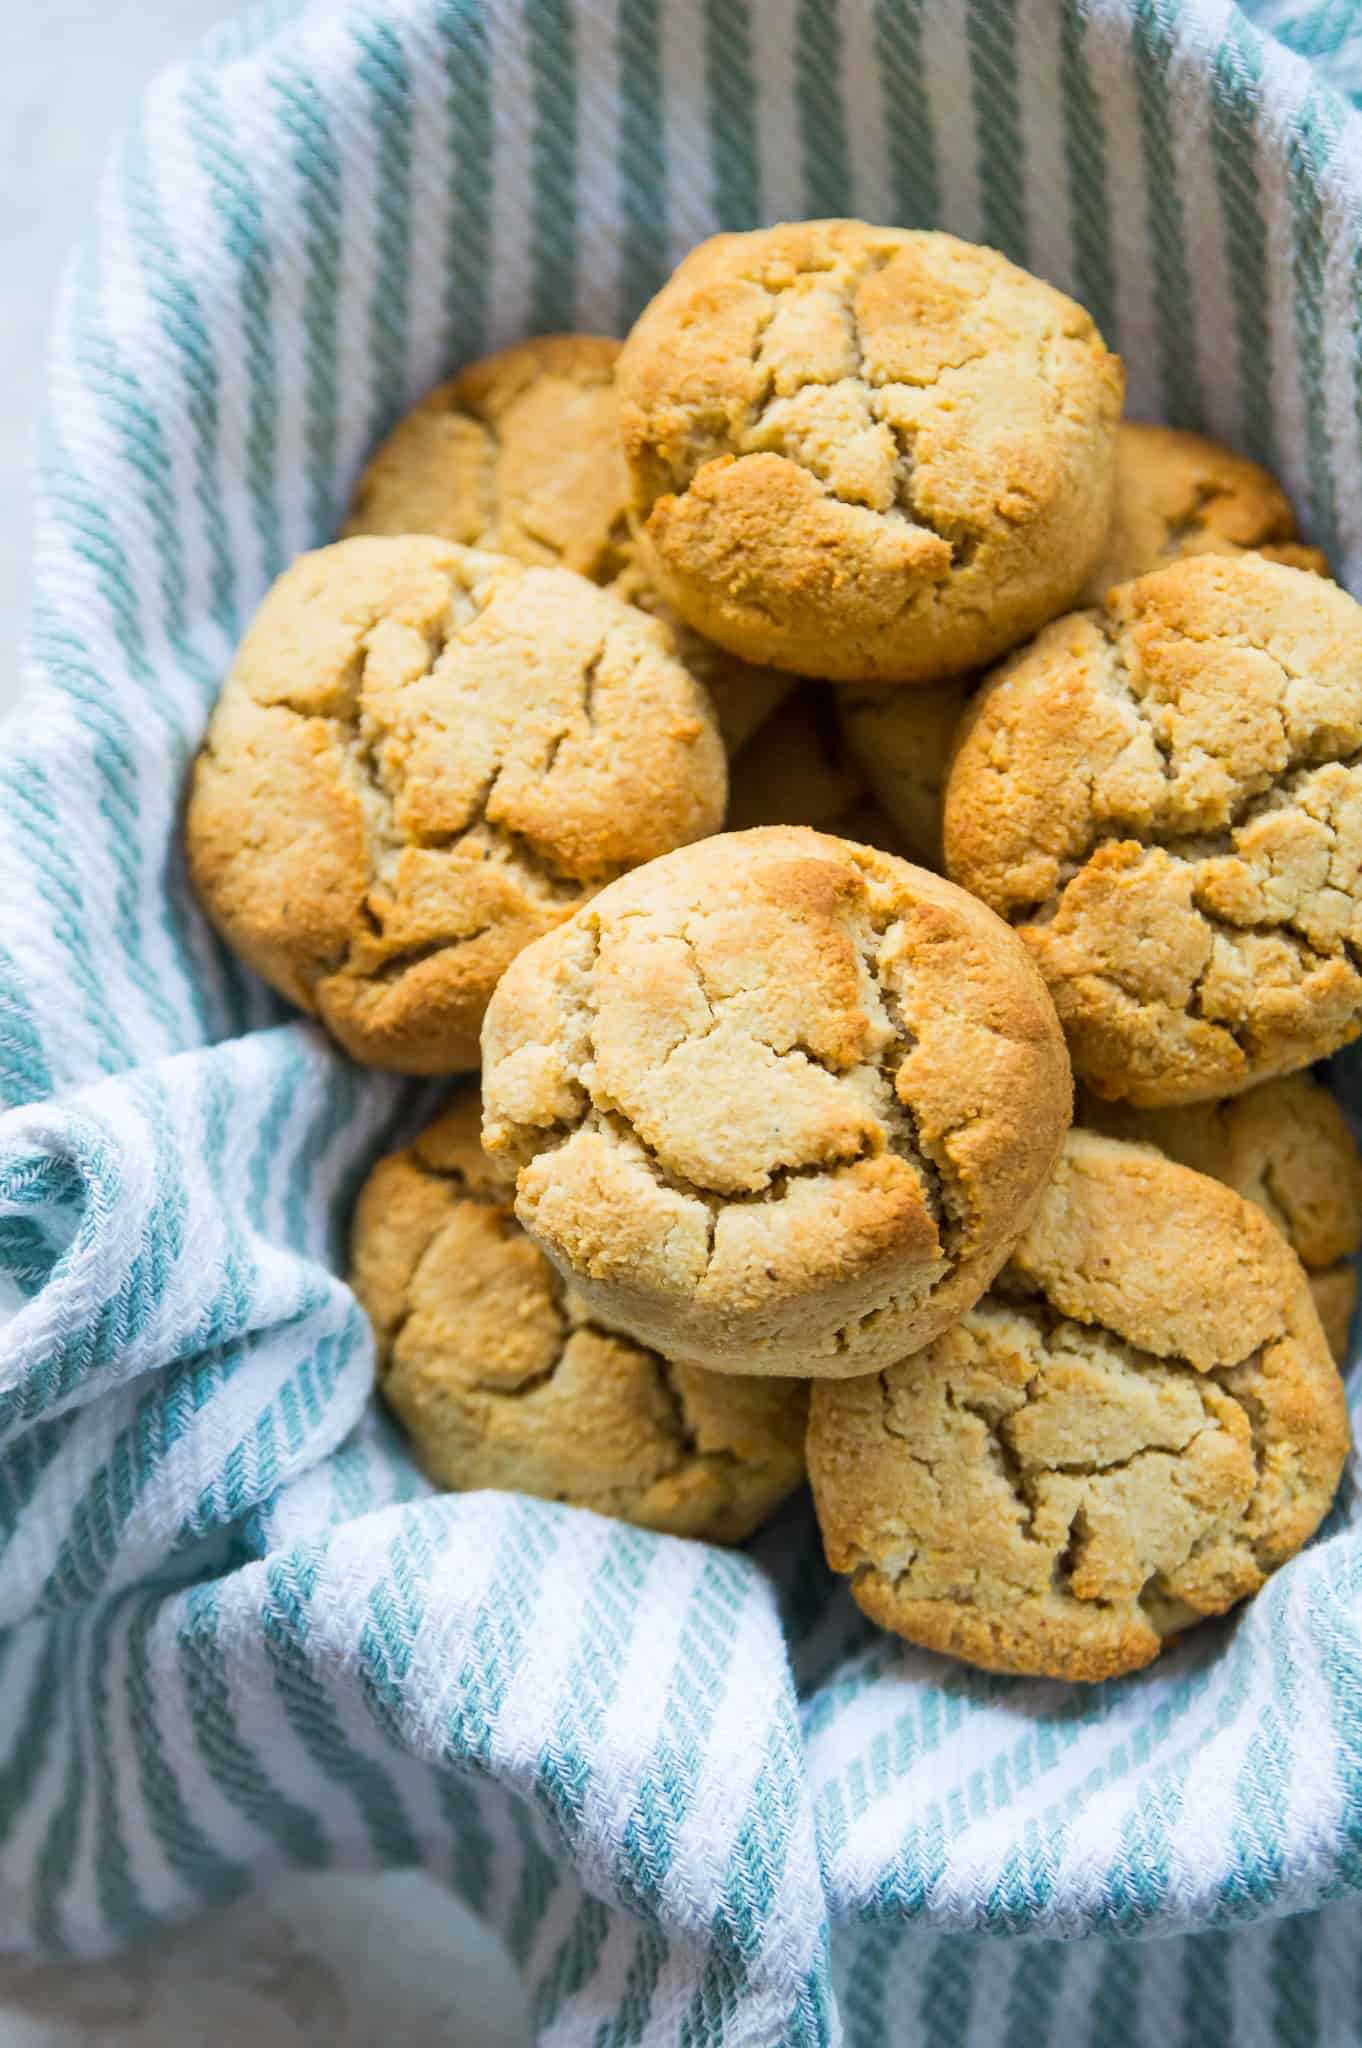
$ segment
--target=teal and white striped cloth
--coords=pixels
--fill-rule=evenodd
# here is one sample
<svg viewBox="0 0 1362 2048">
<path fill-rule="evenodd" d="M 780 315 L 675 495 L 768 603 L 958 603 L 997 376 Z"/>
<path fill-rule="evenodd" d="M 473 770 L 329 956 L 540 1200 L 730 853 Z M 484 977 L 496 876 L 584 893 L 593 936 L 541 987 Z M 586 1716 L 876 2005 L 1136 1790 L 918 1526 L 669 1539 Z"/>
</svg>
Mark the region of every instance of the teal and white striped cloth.
<svg viewBox="0 0 1362 2048">
<path fill-rule="evenodd" d="M 185 772 L 238 631 L 293 552 L 332 535 L 360 459 L 401 408 L 450 366 L 535 328 L 622 329 L 683 250 L 712 226 L 847 211 L 986 238 L 1084 298 L 1131 366 L 1132 410 L 1211 428 L 1283 473 L 1311 532 L 1362 592 L 1362 122 L 1345 93 L 1362 82 L 1357 7 L 1264 7 L 1262 21 L 1212 0 L 371 0 L 363 6 L 260 11 L 157 80 L 107 171 L 92 239 L 71 265 L 56 318 L 43 446 L 29 693 L 0 739 L 0 1910 L 0 1943 L 47 1956 L 94 1954 L 234 1896 L 270 1868 L 424 1864 L 499 1928 L 526 1975 L 542 2043 L 994 2048 L 1355 2043 L 1362 2034 L 1362 1508 L 1355 1469 L 1321 1538 L 1236 1619 L 1197 1631 L 1153 1672 L 1091 1691 L 982 1677 L 876 1636 L 825 1572 L 806 1503 L 734 1557 L 509 1495 L 434 1496 L 370 1403 L 371 1343 L 340 1274 L 349 1200 L 374 1155 L 431 1111 L 432 1093 L 353 1069 L 239 969 L 211 939 L 188 896 L 176 833 Z M 1362 1061 L 1340 1076 L 1362 1105 Z"/>
</svg>

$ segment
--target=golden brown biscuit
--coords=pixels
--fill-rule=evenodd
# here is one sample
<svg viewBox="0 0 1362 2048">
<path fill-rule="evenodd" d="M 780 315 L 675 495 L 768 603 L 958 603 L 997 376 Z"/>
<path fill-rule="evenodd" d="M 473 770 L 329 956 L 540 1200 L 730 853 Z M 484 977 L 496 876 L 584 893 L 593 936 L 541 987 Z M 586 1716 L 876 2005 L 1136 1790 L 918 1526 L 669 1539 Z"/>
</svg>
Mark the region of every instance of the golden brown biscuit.
<svg viewBox="0 0 1362 2048">
<path fill-rule="evenodd" d="M 942 864 L 942 805 L 951 752 L 974 678 L 964 677 L 911 689 L 884 687 L 871 690 L 848 688 L 838 694 L 847 747 L 859 764 L 874 795 L 900 833 L 909 858 L 938 871 Z"/>
<path fill-rule="evenodd" d="M 809 1471 L 830 1565 L 852 1576 L 852 1596 L 871 1618 L 914 1642 L 996 1670 L 1096 1681 L 1139 1668 L 1155 1657 L 1169 1636 L 1251 1594 L 1310 1537 L 1330 1505 L 1350 1441 L 1344 1394 L 1298 1261 L 1265 1216 L 1228 1189 L 1145 1148 L 1075 1130 L 1034 1219 L 992 1290 L 934 1344 L 874 1377 L 813 1388 L 808 1449 Z"/>
<path fill-rule="evenodd" d="M 477 362 L 437 389 L 401 420 L 358 480 L 345 534 L 427 534 L 508 555 L 533 565 L 570 568 L 667 622 L 687 667 L 711 691 L 725 744 L 735 752 L 791 686 L 788 676 L 750 666 L 692 634 L 661 600 L 639 562 L 628 519 L 629 483 L 621 449 L 613 374 L 621 344 L 607 337 L 567 334 L 530 339 Z"/>
<path fill-rule="evenodd" d="M 484 1140 L 494 1156 L 518 1167 L 517 1216 L 601 1317 L 672 1357 L 737 1372 L 843 1375 L 873 1369 L 942 1328 L 985 1288 L 1033 1208 L 1071 1113 L 1071 1080 L 1054 1012 L 1022 949 L 984 907 L 939 879 L 883 853 L 804 829 L 781 827 L 718 836 L 619 882 L 515 963 L 497 989 L 484 1028 Z"/>
<path fill-rule="evenodd" d="M 1312 1063 L 1362 1031 L 1362 977 L 1354 955 L 1362 932 L 1362 606 L 1325 579 L 1248 555 L 1191 557 L 1109 592 L 1105 608 L 1057 620 L 990 679 L 968 712 L 950 774 L 944 815 L 947 872 L 1017 926 L 1052 989 L 1078 1073 L 1100 1096 L 1151 1105 L 1217 1098 Z"/>
<path fill-rule="evenodd" d="M 1309 1273 L 1308 1278 L 1315 1307 L 1333 1355 L 1342 1368 L 1349 1364 L 1351 1329 L 1358 1293 L 1357 1273 L 1354 1264 L 1349 1260 Z"/>
<path fill-rule="evenodd" d="M 712 238 L 690 253 L 634 327 L 616 369 L 634 509 L 656 584 L 694 628 L 749 660 L 843 681 L 922 682 L 989 661 L 1076 599 L 1101 552 L 1110 513 L 1123 374 L 1083 309 L 996 254 L 944 235 L 840 221 L 813 221 Z"/>
<path fill-rule="evenodd" d="M 398 423 L 359 478 L 344 532 L 348 534 L 429 534 L 538 565 L 569 568 L 599 584 L 608 584 L 628 565 L 633 551 L 627 513 L 627 478 L 619 446 L 614 367 L 620 344 L 606 337 L 570 334 L 535 338 L 477 362 L 432 392 Z"/>
<path fill-rule="evenodd" d="M 838 830 L 838 821 L 866 797 L 866 780 L 843 740 L 835 707 L 826 686 L 810 682 L 802 684 L 765 722 L 731 764 L 727 829 L 740 830 L 766 824 L 799 824 L 822 830 Z"/>
<path fill-rule="evenodd" d="M 1297 529 L 1288 499 L 1266 471 L 1206 438 L 1179 430 L 1123 421 L 1118 428 L 1115 502 L 1105 553 L 1081 600 L 1098 605 L 1110 587 L 1191 553 L 1260 551 L 1272 559 L 1329 576 L 1328 561 L 1319 550 L 1296 544 Z M 941 865 L 941 808 L 951 752 L 974 678 L 964 677 L 912 690 L 890 687 L 842 691 L 840 701 L 847 743 L 886 813 L 898 823 L 909 857 L 933 868 Z"/>
<path fill-rule="evenodd" d="M 721 736 L 731 757 L 744 748 L 796 685 L 797 679 L 776 669 L 752 665 L 694 632 L 661 597 L 638 555 L 610 585 L 614 594 L 662 621 L 672 635 L 679 658 L 711 695 Z"/>
<path fill-rule="evenodd" d="M 1116 492 L 1111 526 L 1103 556 L 1086 587 L 1081 602 L 1100 605 L 1109 588 L 1190 553 L 1260 551 L 1272 558 L 1328 577 L 1331 571 L 1322 551 L 1301 545 L 1291 504 L 1271 473 L 1206 437 L 1165 426 L 1124 421 L 1118 430 Z"/>
<path fill-rule="evenodd" d="M 1352 1258 L 1362 1245 L 1362 1160 L 1343 1111 L 1329 1090 L 1305 1073 L 1272 1081 L 1230 1100 L 1164 1109 L 1137 1109 L 1083 1094 L 1077 1111 L 1081 1122 L 1116 1138 L 1153 1145 L 1183 1165 L 1221 1181 L 1265 1211 L 1306 1267 L 1318 1311 L 1336 1359 L 1344 1363 L 1357 1283 Z"/>
<path fill-rule="evenodd" d="M 802 1479 L 807 1386 L 804 1381 L 738 1380 L 673 1363 L 598 1325 L 515 1223 L 508 1187 L 480 1150 L 478 1090 L 471 1084 L 412 1146 L 379 1162 L 361 1192 L 354 1222 L 352 1283 L 376 1330 L 381 1391 L 410 1434 L 417 1460 L 436 1484 L 458 1490 L 509 1488 L 590 1508 L 658 1531 L 725 1542 L 742 1541 Z"/>
<path fill-rule="evenodd" d="M 481 1015 L 495 982 L 517 952 L 615 875 L 720 825 L 726 793 L 724 757 L 707 698 L 673 654 L 665 629 L 566 570 L 534 569 L 428 537 L 355 538 L 299 559 L 271 589 L 240 647 L 196 765 L 186 828 L 192 876 L 211 920 L 246 961 L 285 996 L 317 1015 L 352 1057 L 405 1072 L 434 1073 L 476 1066 Z"/>
</svg>

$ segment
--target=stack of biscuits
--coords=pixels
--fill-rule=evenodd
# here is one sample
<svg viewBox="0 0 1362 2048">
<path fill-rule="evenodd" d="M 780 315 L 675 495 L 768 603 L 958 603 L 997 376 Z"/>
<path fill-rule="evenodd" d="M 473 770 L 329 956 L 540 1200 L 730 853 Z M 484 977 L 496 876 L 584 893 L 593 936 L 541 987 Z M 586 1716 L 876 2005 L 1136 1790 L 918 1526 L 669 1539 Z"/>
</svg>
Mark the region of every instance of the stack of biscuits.
<svg viewBox="0 0 1362 2048">
<path fill-rule="evenodd" d="M 1097 1680 L 1141 1667 L 1187 1626 L 1250 1595 L 1312 1535 L 1332 1500 L 1350 1440 L 1341 1379 L 1362 1229 L 1362 1164 L 1340 1109 L 1310 1067 L 1362 1033 L 1362 607 L 1333 582 L 1270 475 L 1198 435 L 1122 422 L 1123 371 L 1081 307 L 996 254 L 940 234 L 820 220 L 711 239 L 688 256 L 625 340 L 540 338 L 465 369 L 403 419 L 360 477 L 342 539 L 297 561 L 270 591 L 239 649 L 194 770 L 186 833 L 198 896 L 227 943 L 357 1060 L 407 1074 L 460 1076 L 442 1117 L 371 1173 L 355 1214 L 352 1281 L 375 1326 L 380 1388 L 437 1485 L 515 1488 L 681 1536 L 740 1542 L 808 1475 L 830 1563 L 869 1617 L 913 1642 L 995 1670 Z"/>
</svg>

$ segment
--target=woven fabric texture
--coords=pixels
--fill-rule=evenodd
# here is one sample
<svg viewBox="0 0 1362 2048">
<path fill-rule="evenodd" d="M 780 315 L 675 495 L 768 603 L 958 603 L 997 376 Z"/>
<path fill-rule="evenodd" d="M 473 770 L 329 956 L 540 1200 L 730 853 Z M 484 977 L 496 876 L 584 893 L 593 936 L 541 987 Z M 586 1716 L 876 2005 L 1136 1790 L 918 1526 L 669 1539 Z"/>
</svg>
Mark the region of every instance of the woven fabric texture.
<svg viewBox="0 0 1362 2048">
<path fill-rule="evenodd" d="M 835 212 L 946 228 L 996 244 L 1085 300 L 1130 367 L 1132 412 L 1207 428 L 1276 468 L 1352 588 L 1362 593 L 1362 139 L 1358 10 L 1135 0 L 374 0 L 365 7 L 259 10 L 156 81 L 109 165 L 90 242 L 71 262 L 55 323 L 42 461 L 29 687 L 0 749 L 0 1942 L 46 1956 L 97 1954 L 235 1895 L 270 1869 L 424 1864 L 497 1926 L 526 1975 L 542 2043 L 794 2044 L 1301 2043 L 1357 2039 L 1362 2024 L 1362 1509 L 1355 1469 L 1322 1536 L 1239 1617 L 1197 1630 L 1150 1673 L 1092 1690 L 982 1677 L 877 1636 L 824 1569 L 808 1503 L 796 1502 L 744 1554 L 727 1555 L 510 1495 L 434 1496 L 371 1403 L 371 1339 L 341 1276 L 349 1201 L 375 1155 L 431 1115 L 437 1093 L 353 1069 L 222 952 L 189 897 L 177 834 L 186 770 L 238 633 L 291 555 L 333 535 L 362 457 L 404 406 L 450 367 L 535 329 L 622 330 L 683 251 L 712 227 Z M 1362 1106 L 1362 1063 L 1342 1060 L 1340 1084 Z"/>
</svg>

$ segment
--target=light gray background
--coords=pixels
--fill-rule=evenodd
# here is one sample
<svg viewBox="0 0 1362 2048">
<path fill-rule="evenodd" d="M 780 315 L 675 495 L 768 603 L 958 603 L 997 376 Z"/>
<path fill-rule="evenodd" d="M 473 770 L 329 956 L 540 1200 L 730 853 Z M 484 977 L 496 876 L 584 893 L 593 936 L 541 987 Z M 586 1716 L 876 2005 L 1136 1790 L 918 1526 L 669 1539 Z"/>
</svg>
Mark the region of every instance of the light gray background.
<svg viewBox="0 0 1362 2048">
<path fill-rule="evenodd" d="M 501 1948 L 447 1894 L 416 1873 L 381 1878 L 295 1878 L 130 1958 L 89 1968 L 42 1969 L 0 1958 L 0 2048 L 215 2048 L 239 2042 L 269 2048 L 518 2048 L 529 2039 L 519 1987 Z M 45 0 L 21 9 L 15 0 L 5 12 L 5 61 L 0 67 L 0 442 L 0 616 L 8 648 L 0 666 L 0 712 L 12 701 L 16 675 L 15 653 L 27 600 L 32 425 L 39 406 L 43 344 L 61 261 L 90 218 L 95 179 L 108 139 L 130 112 L 144 78 L 232 10 L 220 0 Z"/>
</svg>

